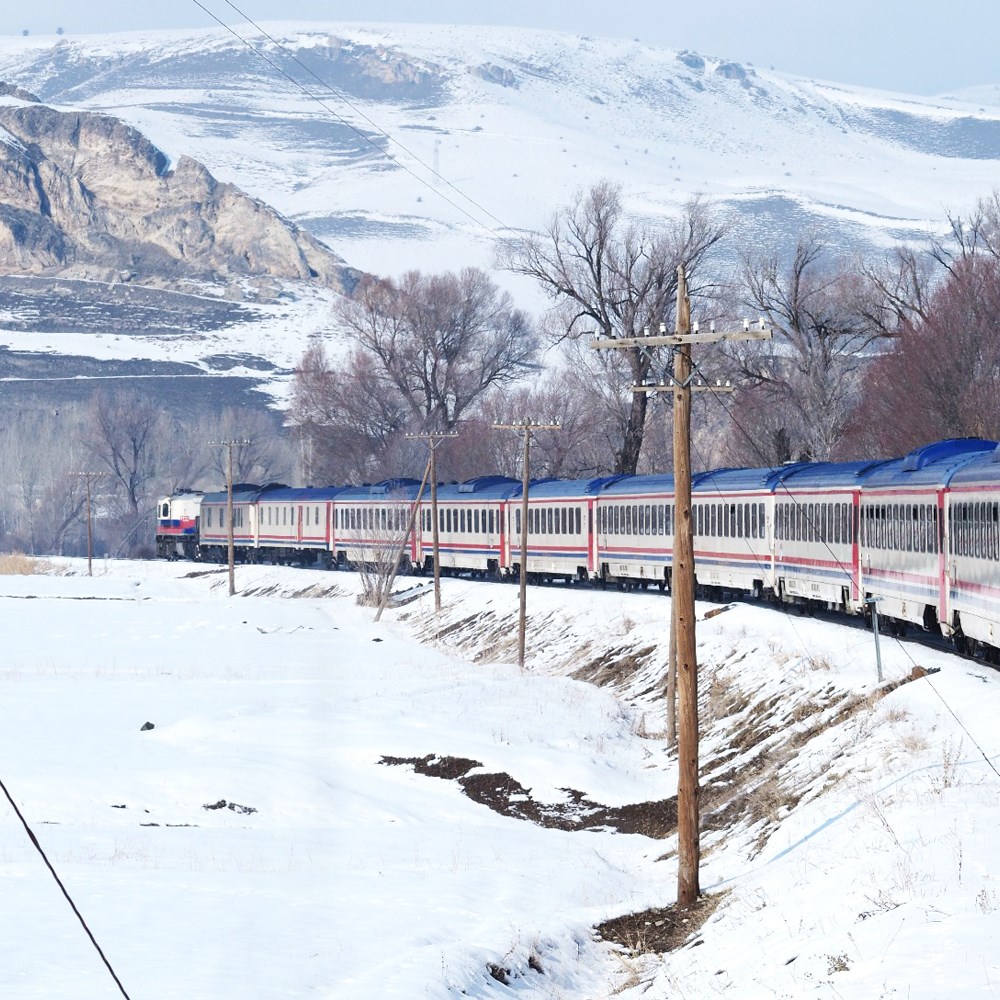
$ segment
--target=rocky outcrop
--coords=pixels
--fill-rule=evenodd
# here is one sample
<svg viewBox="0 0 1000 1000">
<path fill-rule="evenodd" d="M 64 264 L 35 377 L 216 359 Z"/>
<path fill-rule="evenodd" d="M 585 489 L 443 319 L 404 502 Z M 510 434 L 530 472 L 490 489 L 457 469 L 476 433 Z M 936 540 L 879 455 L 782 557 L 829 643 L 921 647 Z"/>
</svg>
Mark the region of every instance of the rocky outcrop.
<svg viewBox="0 0 1000 1000">
<path fill-rule="evenodd" d="M 219 182 L 198 162 L 183 155 L 172 167 L 163 153 L 135 129 L 108 115 L 59 111 L 11 93 L 21 101 L 0 103 L 0 274 L 58 275 L 96 280 L 132 280 L 169 288 L 194 280 L 233 281 L 244 278 L 309 279 L 343 291 L 353 283 L 353 275 L 336 255 L 262 202 L 246 195 L 232 184 Z"/>
</svg>

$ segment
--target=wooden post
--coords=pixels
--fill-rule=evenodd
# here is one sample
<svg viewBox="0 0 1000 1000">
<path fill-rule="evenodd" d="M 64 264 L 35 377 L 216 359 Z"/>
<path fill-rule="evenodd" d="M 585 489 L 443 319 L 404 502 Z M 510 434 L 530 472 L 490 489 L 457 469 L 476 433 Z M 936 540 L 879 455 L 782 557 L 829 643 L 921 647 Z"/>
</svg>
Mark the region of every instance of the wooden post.
<svg viewBox="0 0 1000 1000">
<path fill-rule="evenodd" d="M 439 553 L 439 532 L 437 494 L 436 447 L 435 442 L 431 441 L 430 448 L 431 493 L 432 535 L 432 548 L 434 595 L 434 609 L 436 615 L 440 614 L 441 608 L 440 566 Z"/>
<path fill-rule="evenodd" d="M 233 448 L 239 446 L 247 446 L 252 443 L 249 439 L 214 441 L 208 443 L 227 449 L 226 477 L 227 481 L 227 520 L 228 578 L 229 596 L 235 596 L 235 549 L 233 516 L 234 512 L 233 497 Z"/>
<path fill-rule="evenodd" d="M 441 432 L 439 433 L 413 434 L 406 434 L 405 438 L 412 439 L 427 440 L 430 450 L 429 468 L 430 472 L 432 524 L 432 551 L 435 606 L 435 614 L 439 614 L 441 609 L 440 569 L 439 550 L 439 531 L 437 499 L 436 449 L 445 440 L 459 437 L 458 432 Z"/>
<path fill-rule="evenodd" d="M 699 840 L 698 701 L 695 624 L 695 583 L 691 505 L 690 429 L 691 423 L 691 345 L 683 342 L 674 350 L 674 389 L 673 424 L 675 519 L 672 598 L 676 631 L 678 714 L 678 880 L 677 902 L 681 906 L 691 906 L 700 895 L 699 876 L 700 850 Z M 690 333 L 690 305 L 683 266 L 678 268 L 678 300 L 675 332 L 679 338 Z"/>
<path fill-rule="evenodd" d="M 106 473 L 94 472 L 72 472 L 71 476 L 84 479 L 86 486 L 86 498 L 85 502 L 87 523 L 87 542 L 88 576 L 92 576 L 93 534 L 92 525 L 92 481 L 103 477 Z"/>
<path fill-rule="evenodd" d="M 617 337 L 596 340 L 589 345 L 595 350 L 636 348 L 651 356 L 657 347 L 673 348 L 673 369 L 669 379 L 674 396 L 673 421 L 675 512 L 672 580 L 671 660 L 676 659 L 678 767 L 678 906 L 691 906 L 699 897 L 699 739 L 695 615 L 695 575 L 691 497 L 690 432 L 692 389 L 709 388 L 714 392 L 729 391 L 731 387 L 693 386 L 691 350 L 693 344 L 712 344 L 730 340 L 763 340 L 772 338 L 772 331 L 766 328 L 763 318 L 754 330 L 745 319 L 742 331 L 716 332 L 713 323 L 709 332 L 699 332 L 697 323 L 692 328 L 684 265 L 677 267 L 678 281 L 675 333 L 668 335 L 662 323 L 659 336 Z M 667 389 L 667 374 L 656 384 L 633 385 L 632 391 L 651 393 Z M 673 699 L 668 666 L 668 698 Z M 671 709 L 668 705 L 668 729 Z"/>
<path fill-rule="evenodd" d="M 525 660 L 526 632 L 526 592 L 528 572 L 527 568 L 528 552 L 528 513 L 530 452 L 531 430 L 526 424 L 524 430 L 523 452 L 520 553 L 519 594 L 518 664 L 523 671 Z"/>
<path fill-rule="evenodd" d="M 522 500 L 520 509 L 521 523 L 520 546 L 518 651 L 518 665 L 523 671 L 525 660 L 526 620 L 527 555 L 528 551 L 528 505 L 530 478 L 530 446 L 531 436 L 534 431 L 545 429 L 554 430 L 560 429 L 561 425 L 557 423 L 546 425 L 527 421 L 517 424 L 493 424 L 494 429 L 507 429 L 523 432 L 522 483 Z"/>
</svg>

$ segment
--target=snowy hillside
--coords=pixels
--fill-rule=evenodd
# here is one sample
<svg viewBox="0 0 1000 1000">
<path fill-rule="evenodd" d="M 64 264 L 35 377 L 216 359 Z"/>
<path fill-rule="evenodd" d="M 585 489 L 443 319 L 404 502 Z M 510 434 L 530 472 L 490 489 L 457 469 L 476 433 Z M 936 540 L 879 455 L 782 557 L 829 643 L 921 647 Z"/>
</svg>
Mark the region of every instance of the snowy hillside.
<svg viewBox="0 0 1000 1000">
<path fill-rule="evenodd" d="M 918 646 L 886 642 L 884 687 L 878 688 L 869 633 L 748 605 L 700 607 L 704 924 L 670 926 L 677 867 L 670 818 L 676 783 L 675 759 L 663 739 L 666 597 L 531 587 L 527 671 L 511 665 L 517 590 L 508 586 L 445 580 L 442 617 L 424 599 L 390 612 L 380 625 L 354 603 L 355 576 L 261 567 L 239 567 L 236 598 L 226 596 L 226 572 L 182 564 L 98 563 L 90 580 L 82 563 L 59 562 L 63 576 L 0 577 L 0 604 L 9 623 L 4 668 L 2 779 L 132 997 L 183 998 L 314 996 L 353 1000 L 519 996 L 566 1000 L 696 997 L 946 998 L 994 995 L 1000 980 L 997 826 L 1000 680 L 995 670 Z M 0 992 L 5 997 L 79 998 L 117 995 L 114 985 L 7 802 L 0 807 L 3 933 Z M 908 682 L 915 663 L 937 672 Z"/>
<path fill-rule="evenodd" d="M 633 42 L 527 30 L 444 26 L 268 23 L 262 27 L 283 49 L 245 25 L 235 27 L 269 60 L 261 59 L 223 28 L 193 32 L 152 32 L 103 37 L 0 39 L 0 76 L 36 92 L 43 100 L 109 111 L 142 128 L 169 156 L 193 155 L 222 180 L 234 181 L 321 237 L 354 266 L 380 272 L 488 261 L 495 230 L 541 227 L 553 209 L 599 177 L 623 183 L 634 211 L 654 218 L 701 192 L 737 209 L 751 223 L 748 238 L 765 242 L 808 223 L 827 225 L 845 241 L 891 242 L 939 224 L 945 207 L 960 209 L 993 188 L 1000 151 L 1000 109 L 981 103 L 925 99 L 804 80 L 706 55 L 655 48 Z"/>
<path fill-rule="evenodd" d="M 104 36 L 0 37 L 0 78 L 27 89 L 58 108 L 104 111 L 135 125 L 175 163 L 189 155 L 221 181 L 234 183 L 316 236 L 353 267 L 382 274 L 491 265 L 497 238 L 544 227 L 553 212 L 595 181 L 607 177 L 623 186 L 628 211 L 655 223 L 698 194 L 714 200 L 737 224 L 727 252 L 752 244 L 781 249 L 807 228 L 845 249 L 885 246 L 941 230 L 946 211 L 964 211 L 996 185 L 1000 155 L 1000 109 L 989 87 L 940 99 L 876 92 L 791 76 L 706 55 L 624 41 L 521 29 L 330 23 L 266 23 L 267 38 L 246 24 L 235 28 L 264 58 L 224 29 L 132 33 Z M 17 351 L 115 360 L 144 359 L 151 375 L 164 363 L 190 366 L 179 373 L 236 379 L 283 399 L 290 370 L 314 336 L 333 339 L 330 300 L 300 286 L 289 290 L 281 307 L 195 337 L 119 337 L 115 328 L 75 335 L 63 323 L 39 330 L 38 310 L 0 321 L 0 343 Z M 528 279 L 499 274 L 523 307 L 538 313 L 547 303 Z"/>
</svg>

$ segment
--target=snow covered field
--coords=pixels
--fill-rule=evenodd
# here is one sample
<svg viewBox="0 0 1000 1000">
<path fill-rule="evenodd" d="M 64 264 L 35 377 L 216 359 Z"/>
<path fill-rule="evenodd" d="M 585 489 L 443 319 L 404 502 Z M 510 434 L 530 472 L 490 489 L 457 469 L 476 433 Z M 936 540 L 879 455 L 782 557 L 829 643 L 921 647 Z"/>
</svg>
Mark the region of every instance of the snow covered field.
<svg viewBox="0 0 1000 1000">
<path fill-rule="evenodd" d="M 663 739 L 662 679 L 669 602 L 665 597 L 551 587 L 529 590 L 529 669 L 515 667 L 517 588 L 446 579 L 443 614 L 436 620 L 429 595 L 386 614 L 380 624 L 354 602 L 355 576 L 265 567 L 237 569 L 238 597 L 228 598 L 225 573 L 184 564 L 97 563 L 91 580 L 81 562 L 58 562 L 59 575 L 0 578 L 6 642 L 0 673 L 0 774 L 133 999 L 314 996 L 357 1000 L 513 996 L 582 1000 L 605 997 L 984 997 L 1000 994 L 1000 851 L 997 846 L 1000 677 L 995 670 L 927 648 L 882 640 L 887 689 L 908 677 L 914 665 L 941 670 L 877 696 L 873 640 L 862 630 L 739 604 L 700 622 L 704 889 L 719 905 L 668 957 L 640 956 L 598 940 L 592 928 L 608 918 L 671 904 L 676 884 L 675 841 L 663 824 L 676 790 L 675 762 Z M 98 998 L 120 995 L 7 802 L 0 800 L 0 997 Z"/>
</svg>

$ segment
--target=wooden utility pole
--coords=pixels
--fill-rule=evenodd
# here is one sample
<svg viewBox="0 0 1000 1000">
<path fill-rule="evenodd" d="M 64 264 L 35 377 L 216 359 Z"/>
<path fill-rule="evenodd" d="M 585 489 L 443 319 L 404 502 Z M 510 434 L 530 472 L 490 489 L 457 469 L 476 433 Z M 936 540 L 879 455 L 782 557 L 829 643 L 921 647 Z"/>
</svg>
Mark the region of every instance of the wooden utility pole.
<svg viewBox="0 0 1000 1000">
<path fill-rule="evenodd" d="M 437 497 L 436 449 L 444 440 L 453 439 L 459 436 L 457 432 L 440 432 L 423 434 L 406 434 L 405 438 L 412 439 L 427 440 L 430 450 L 430 471 L 432 526 L 432 548 L 435 610 L 435 614 L 440 614 L 441 608 L 439 550 L 439 531 Z"/>
<path fill-rule="evenodd" d="M 92 528 L 92 492 L 91 485 L 92 481 L 103 477 L 106 473 L 96 472 L 74 472 L 69 475 L 84 479 L 86 486 L 86 508 L 87 530 L 87 542 L 88 576 L 92 576 L 93 533 Z"/>
<path fill-rule="evenodd" d="M 210 444 L 226 448 L 227 452 L 227 501 L 228 553 L 228 574 L 229 596 L 235 596 L 235 553 L 233 516 L 234 512 L 233 499 L 233 447 L 248 446 L 251 442 L 247 440 L 226 440 L 210 442 Z"/>
<path fill-rule="evenodd" d="M 672 645 L 675 649 L 677 675 L 678 781 L 678 866 L 677 905 L 684 907 L 692 905 L 700 894 L 699 878 L 700 856 L 699 829 L 699 740 L 695 613 L 695 576 L 691 498 L 690 440 L 692 375 L 691 345 L 715 343 L 727 340 L 770 340 L 771 334 L 761 319 L 760 328 L 751 330 L 746 320 L 742 331 L 732 332 L 699 333 L 696 323 L 692 332 L 684 265 L 678 267 L 678 283 L 675 333 L 667 336 L 665 324 L 660 325 L 660 336 L 595 340 L 590 346 L 595 349 L 634 348 L 652 355 L 657 347 L 670 346 L 673 350 L 673 371 L 656 382 L 631 387 L 635 392 L 673 391 L 673 429 L 675 512 L 671 585 Z"/>
<path fill-rule="evenodd" d="M 675 515 L 672 586 L 671 590 L 677 639 L 676 647 L 678 715 L 678 905 L 691 906 L 700 894 L 699 789 L 698 705 L 695 624 L 695 579 L 691 506 L 690 428 L 691 420 L 691 343 L 680 343 L 674 351 L 674 392 L 673 425 Z M 690 333 L 690 305 L 683 266 L 678 271 L 678 293 L 675 333 L 679 339 Z"/>
<path fill-rule="evenodd" d="M 493 424 L 493 429 L 504 429 L 517 431 L 523 433 L 521 525 L 519 583 L 519 609 L 518 660 L 519 666 L 523 671 L 525 659 L 526 616 L 527 560 L 528 546 L 528 512 L 530 453 L 530 445 L 532 434 L 539 430 L 558 430 L 562 426 L 558 423 L 542 424 L 530 421 L 514 424 Z"/>
</svg>

